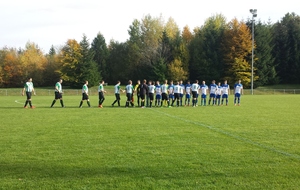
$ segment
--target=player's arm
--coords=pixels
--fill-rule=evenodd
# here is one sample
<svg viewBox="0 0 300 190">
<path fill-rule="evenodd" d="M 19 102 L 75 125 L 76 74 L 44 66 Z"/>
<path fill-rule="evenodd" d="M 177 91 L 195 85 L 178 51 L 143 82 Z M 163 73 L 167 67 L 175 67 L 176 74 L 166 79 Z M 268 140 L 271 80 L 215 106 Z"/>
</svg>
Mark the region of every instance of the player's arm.
<svg viewBox="0 0 300 190">
<path fill-rule="evenodd" d="M 22 96 L 24 96 L 25 88 L 25 86 L 22 90 Z"/>
</svg>

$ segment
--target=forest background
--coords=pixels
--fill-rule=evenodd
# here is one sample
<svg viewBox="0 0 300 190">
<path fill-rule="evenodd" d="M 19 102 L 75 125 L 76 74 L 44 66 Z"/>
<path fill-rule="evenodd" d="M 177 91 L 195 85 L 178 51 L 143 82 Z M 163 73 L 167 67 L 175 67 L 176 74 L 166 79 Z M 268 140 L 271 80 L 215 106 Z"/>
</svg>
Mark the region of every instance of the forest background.
<svg viewBox="0 0 300 190">
<path fill-rule="evenodd" d="M 73 88 L 81 87 L 85 80 L 89 81 L 90 86 L 98 85 L 100 80 L 104 80 L 109 84 L 114 84 L 119 80 L 125 85 L 129 79 L 134 81 L 141 79 L 160 81 L 166 79 L 175 81 L 179 80 L 220 81 L 227 80 L 231 85 L 240 79 L 246 88 L 250 88 L 251 78 L 252 44 L 252 20 L 240 21 L 235 18 L 227 22 L 225 17 L 221 14 L 217 14 L 208 18 L 203 25 L 192 30 L 187 25 L 181 30 L 172 17 L 165 21 L 162 16 L 156 17 L 149 15 L 144 16 L 141 20 L 134 19 L 128 29 L 129 39 L 124 42 L 110 40 L 108 44 L 100 31 L 91 42 L 84 33 L 80 43 L 74 39 L 67 39 L 65 43 L 59 47 L 52 46 L 47 53 L 43 52 L 35 42 L 27 42 L 25 48 L 7 47 L 0 48 L 0 87 L 22 87 L 28 77 L 32 77 L 36 87 L 52 86 L 61 77 L 64 81 L 64 85 Z M 300 17 L 294 13 L 288 13 L 277 23 L 255 21 L 254 34 L 254 88 L 265 85 L 282 84 L 300 84 Z"/>
</svg>

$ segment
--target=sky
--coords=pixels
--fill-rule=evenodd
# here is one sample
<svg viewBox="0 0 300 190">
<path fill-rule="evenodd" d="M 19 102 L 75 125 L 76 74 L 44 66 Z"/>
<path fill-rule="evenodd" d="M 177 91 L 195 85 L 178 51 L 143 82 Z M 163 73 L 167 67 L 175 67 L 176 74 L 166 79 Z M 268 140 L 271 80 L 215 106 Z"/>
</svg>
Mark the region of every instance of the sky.
<svg viewBox="0 0 300 190">
<path fill-rule="evenodd" d="M 204 1 L 198 0 L 0 0 L 0 50 L 4 47 L 22 48 L 24 49 L 27 42 L 33 42 L 39 46 L 44 53 L 48 53 L 51 46 L 58 47 L 62 46 L 66 43 L 68 39 L 74 39 L 80 42 L 84 33 L 91 43 L 99 32 L 104 36 L 107 44 L 112 40 L 120 42 L 124 42 L 129 38 L 128 31 L 129 27 L 135 19 L 142 20 L 143 16 L 150 15 L 156 17 L 162 16 L 166 22 L 171 16 L 181 30 L 187 25 L 192 30 L 196 27 L 201 27 L 204 23 L 206 19 L 217 14 L 222 14 L 229 21 L 236 17 L 239 21 L 244 20 L 251 19 L 252 15 L 249 10 L 252 9 L 257 9 L 257 20 L 264 22 L 270 21 L 274 23 L 281 20 L 285 14 L 295 12 L 298 16 L 300 13 L 300 7 L 295 0 L 276 1 L 258 0 L 247 1 L 235 0 L 208 0 Z"/>
</svg>

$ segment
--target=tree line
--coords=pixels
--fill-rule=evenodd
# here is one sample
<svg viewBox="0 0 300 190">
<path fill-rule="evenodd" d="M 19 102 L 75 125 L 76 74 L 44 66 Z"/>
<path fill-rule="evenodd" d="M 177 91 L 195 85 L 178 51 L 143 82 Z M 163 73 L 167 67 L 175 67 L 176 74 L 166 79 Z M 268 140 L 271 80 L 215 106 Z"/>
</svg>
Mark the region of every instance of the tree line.
<svg viewBox="0 0 300 190">
<path fill-rule="evenodd" d="M 64 79 L 64 84 L 71 87 L 80 87 L 84 81 L 88 80 L 91 86 L 97 85 L 101 79 L 113 85 L 118 79 L 124 84 L 130 79 L 134 81 L 140 79 L 157 80 L 161 81 L 165 79 L 174 80 L 214 80 L 218 81 L 227 80 L 230 85 L 241 79 L 245 87 L 249 87 L 251 82 L 252 40 L 252 20 L 240 21 L 235 18 L 227 22 L 225 17 L 221 13 L 208 18 L 203 25 L 192 30 L 187 26 L 180 30 L 174 19 L 170 18 L 165 23 L 162 17 L 154 17 L 147 15 L 140 20 L 134 19 L 128 30 L 129 38 L 125 43 L 112 40 L 107 44 L 103 35 L 99 32 L 95 38 L 90 42 L 85 34 L 80 42 L 73 39 L 68 39 L 65 44 L 58 48 L 52 46 L 48 53 L 44 54 L 36 43 L 28 42 L 24 49 L 20 49 L 5 47 L 0 50 L 0 87 L 18 87 L 22 86 L 27 77 L 32 77 L 36 86 L 52 86 L 60 78 Z M 281 20 L 275 23 L 256 21 L 254 32 L 255 39 L 254 50 L 254 87 L 275 84 L 300 84 L 300 17 L 294 13 L 287 13 Z"/>
</svg>

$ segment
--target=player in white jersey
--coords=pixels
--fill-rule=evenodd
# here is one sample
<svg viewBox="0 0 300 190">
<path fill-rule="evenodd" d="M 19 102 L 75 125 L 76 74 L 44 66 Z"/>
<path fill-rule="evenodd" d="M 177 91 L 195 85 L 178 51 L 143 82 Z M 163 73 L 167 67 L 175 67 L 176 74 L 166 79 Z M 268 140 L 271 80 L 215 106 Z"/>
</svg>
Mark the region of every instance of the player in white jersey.
<svg viewBox="0 0 300 190">
<path fill-rule="evenodd" d="M 61 78 L 55 85 L 55 97 L 50 107 L 52 108 L 58 99 L 60 100 L 61 106 L 62 107 L 64 107 L 62 96 L 62 84 L 63 80 Z"/>
<path fill-rule="evenodd" d="M 133 108 L 134 106 L 134 104 L 132 100 L 132 96 L 134 91 L 134 87 L 132 85 L 132 81 L 130 80 L 129 79 L 128 84 L 126 87 L 126 93 L 127 99 L 125 107 L 127 107 L 125 108 L 129 107 L 129 102 Z"/>
<path fill-rule="evenodd" d="M 166 79 L 164 83 L 161 87 L 162 93 L 162 100 L 161 105 L 162 107 L 163 103 L 166 103 L 166 101 L 169 108 L 170 105 L 168 95 L 168 82 Z"/>
<path fill-rule="evenodd" d="M 241 81 L 240 79 L 236 85 L 235 83 L 234 89 L 235 95 L 234 104 L 235 106 L 237 102 L 239 107 L 240 105 L 240 98 L 243 93 L 243 84 L 242 86 Z"/>
<path fill-rule="evenodd" d="M 215 79 L 214 81 L 213 79 L 212 84 L 210 84 L 209 90 L 210 94 L 210 98 L 209 99 L 208 104 L 209 106 L 212 98 L 212 105 L 215 105 L 215 100 L 216 96 L 217 86 L 215 83 Z"/>
<path fill-rule="evenodd" d="M 180 91 L 180 106 L 182 106 L 183 99 L 185 87 L 185 85 L 184 85 L 182 80 L 179 82 L 180 88 L 181 86 Z"/>
<path fill-rule="evenodd" d="M 222 87 L 220 82 L 218 82 L 216 93 L 216 96 L 215 105 L 218 105 L 219 107 L 220 103 L 222 90 Z"/>
<path fill-rule="evenodd" d="M 31 98 L 33 92 L 35 96 L 35 91 L 34 86 L 32 82 L 32 78 L 28 78 L 28 80 L 24 85 L 24 87 L 22 91 L 22 96 L 24 96 L 24 92 L 26 91 L 26 96 L 27 98 L 25 103 L 24 108 L 27 108 L 27 104 L 29 104 L 31 109 L 36 108 L 32 105 Z"/>
<path fill-rule="evenodd" d="M 180 93 L 181 85 L 180 87 L 179 82 L 176 82 L 176 85 L 174 85 L 174 98 L 171 105 L 172 107 L 174 103 L 177 99 L 177 103 L 176 106 L 178 107 L 179 106 L 180 98 Z"/>
<path fill-rule="evenodd" d="M 208 87 L 205 83 L 205 81 L 202 81 L 202 85 L 200 86 L 201 94 L 201 106 L 206 106 L 206 98 Z"/>
<path fill-rule="evenodd" d="M 83 101 L 86 100 L 87 100 L 88 107 L 91 107 L 88 93 L 88 81 L 85 81 L 85 82 L 82 88 L 82 99 L 80 103 L 79 108 L 82 108 Z"/>
<path fill-rule="evenodd" d="M 225 100 L 226 98 L 226 107 L 228 104 L 228 99 L 230 92 L 230 87 L 227 83 L 227 80 L 225 80 L 223 85 L 222 86 L 222 98 L 221 105 L 223 105 L 224 98 Z"/>
<path fill-rule="evenodd" d="M 120 107 L 120 99 L 121 101 L 120 95 L 120 91 L 124 92 L 124 90 L 122 90 L 120 86 L 121 82 L 119 81 L 116 82 L 118 83 L 114 86 L 114 90 L 116 99 L 112 104 L 113 107 L 116 102 L 117 102 L 119 107 Z"/>
<path fill-rule="evenodd" d="M 152 107 L 152 103 L 154 99 L 155 88 L 157 88 L 152 84 L 152 80 L 151 82 L 150 80 L 148 84 L 149 93 L 148 97 L 149 95 L 149 99 L 150 103 L 149 101 L 149 107 L 151 108 Z"/>
<path fill-rule="evenodd" d="M 162 98 L 161 95 L 162 97 L 162 91 L 161 86 L 159 81 L 156 81 L 156 85 L 155 90 L 156 93 L 155 106 L 160 106 L 160 102 Z"/>
<path fill-rule="evenodd" d="M 171 79 L 169 86 L 168 84 L 168 88 L 169 100 L 172 101 L 174 100 L 174 85 L 172 80 Z"/>
<path fill-rule="evenodd" d="M 191 86 L 190 81 L 187 81 L 187 83 L 185 87 L 185 106 L 189 106 L 190 104 L 191 90 Z"/>
<path fill-rule="evenodd" d="M 191 87 L 193 99 L 192 102 L 192 106 L 195 107 L 197 103 L 198 93 L 200 87 L 198 83 L 198 80 L 195 80 L 195 81 L 192 85 Z"/>
</svg>

